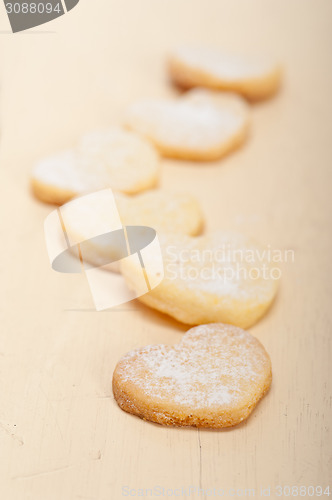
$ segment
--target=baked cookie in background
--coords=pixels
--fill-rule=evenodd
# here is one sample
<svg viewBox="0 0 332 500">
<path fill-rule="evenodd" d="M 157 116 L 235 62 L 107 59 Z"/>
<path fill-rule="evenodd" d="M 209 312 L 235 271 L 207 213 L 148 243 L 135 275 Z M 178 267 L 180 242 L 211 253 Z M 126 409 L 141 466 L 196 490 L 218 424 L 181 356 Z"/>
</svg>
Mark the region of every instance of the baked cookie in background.
<svg viewBox="0 0 332 500">
<path fill-rule="evenodd" d="M 201 231 L 204 221 L 203 214 L 199 203 L 192 195 L 181 193 L 174 193 L 157 189 L 149 191 L 133 196 L 128 196 L 114 192 L 114 197 L 121 221 L 124 226 L 150 226 L 158 232 L 170 232 L 187 235 L 196 235 Z M 98 198 L 93 197 L 78 206 L 72 205 L 66 216 L 66 232 L 73 241 L 84 241 L 84 257 L 90 263 L 99 266 L 117 259 L 117 251 L 113 243 L 96 239 L 89 241 L 87 234 L 91 234 L 95 220 L 102 221 L 103 219 L 107 220 L 107 214 L 109 198 L 107 190 L 99 192 Z M 119 263 L 114 262 L 109 265 L 111 271 L 119 271 Z"/>
<path fill-rule="evenodd" d="M 219 428 L 234 426 L 247 418 L 271 385 L 272 373 L 270 358 L 261 343 L 249 333 L 233 326 L 221 324 L 210 324 L 192 328 L 184 335 L 180 343 L 173 346 L 165 345 L 151 345 L 129 352 L 118 362 L 113 375 L 113 389 L 114 397 L 121 409 L 149 421 L 165 425 Z"/>
<path fill-rule="evenodd" d="M 202 89 L 194 89 L 179 97 L 171 99 L 149 99 L 138 101 L 129 108 L 125 116 L 125 125 L 146 137 L 153 143 L 163 156 L 187 160 L 200 161 L 217 160 L 242 144 L 247 136 L 249 121 L 249 109 L 247 104 L 240 96 L 230 93 L 223 93 Z"/>
<path fill-rule="evenodd" d="M 124 225 L 144 225 L 152 227 L 158 231 L 189 235 L 194 236 L 199 234 L 203 228 L 204 218 L 201 207 L 197 199 L 193 195 L 182 192 L 175 192 L 159 189 L 155 189 L 133 196 L 126 196 L 119 193 L 114 194 L 121 219 Z"/>
<path fill-rule="evenodd" d="M 154 187 L 158 182 L 160 167 L 159 156 L 153 145 L 133 132 L 118 128 L 113 128 L 106 130 L 93 132 L 84 136 L 79 145 L 74 149 L 62 152 L 41 161 L 37 164 L 32 174 L 31 183 L 33 192 L 38 199 L 45 202 L 61 205 L 78 195 L 99 190 L 108 187 L 127 194 L 133 194 Z"/>
<path fill-rule="evenodd" d="M 279 276 L 274 263 L 270 263 L 265 249 L 242 234 L 223 232 L 217 232 L 213 234 L 194 237 L 180 235 L 160 234 L 159 238 L 164 264 L 164 279 L 156 288 L 138 299 L 145 304 L 186 324 L 194 325 L 219 322 L 231 324 L 243 328 L 249 328 L 261 318 L 270 306 L 276 294 Z M 121 271 L 129 287 L 134 290 L 137 288 L 140 269 L 132 262 L 122 262 Z M 153 274 L 158 272 L 158 268 L 154 265 L 156 256 L 152 253 L 145 253 L 145 263 L 148 274 L 153 280 Z"/>
<path fill-rule="evenodd" d="M 265 56 L 248 56 L 223 52 L 216 49 L 200 47 L 182 47 L 173 51 L 169 57 L 168 66 L 170 77 L 176 84 L 184 88 L 203 87 L 218 90 L 236 92 L 251 100 L 257 100 L 269 97 L 277 91 L 280 85 L 281 77 L 281 69 L 279 64 L 272 58 Z"/>
</svg>

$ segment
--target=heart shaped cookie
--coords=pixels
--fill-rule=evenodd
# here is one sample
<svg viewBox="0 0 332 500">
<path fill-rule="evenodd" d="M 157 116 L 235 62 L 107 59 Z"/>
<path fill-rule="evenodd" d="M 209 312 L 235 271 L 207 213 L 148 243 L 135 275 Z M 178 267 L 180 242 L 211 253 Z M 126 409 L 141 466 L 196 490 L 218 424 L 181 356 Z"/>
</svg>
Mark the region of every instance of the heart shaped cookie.
<svg viewBox="0 0 332 500">
<path fill-rule="evenodd" d="M 114 192 L 114 197 L 121 221 L 124 226 L 148 226 L 154 228 L 158 233 L 171 231 L 175 233 L 195 235 L 201 230 L 203 223 L 203 216 L 199 203 L 193 196 L 182 193 L 174 193 L 161 190 L 152 190 L 131 197 Z M 91 197 L 83 204 L 73 205 L 66 218 L 66 230 L 70 238 L 75 241 L 85 241 L 85 259 L 89 262 L 98 266 L 107 261 L 111 262 L 117 253 L 117 249 L 113 247 L 114 242 L 104 242 L 97 240 L 89 240 L 88 235 L 92 233 L 92 227 L 96 220 L 101 221 L 108 218 L 109 202 L 109 196 L 107 191 L 100 191 L 98 197 Z M 119 271 L 117 262 L 108 266 L 111 271 Z"/>
<path fill-rule="evenodd" d="M 270 96 L 276 92 L 280 85 L 281 75 L 281 70 L 276 61 L 269 57 L 265 56 L 248 56 L 228 53 L 219 51 L 215 49 L 200 47 L 182 47 L 174 51 L 169 58 L 169 70 L 171 77 L 175 83 L 184 88 L 189 88 L 197 86 L 220 90 L 237 92 L 249 99 L 253 100 L 262 99 Z"/>
<path fill-rule="evenodd" d="M 216 160 L 241 144 L 246 137 L 248 126 L 248 107 L 241 97 L 227 93 L 223 94 L 201 89 L 195 89 L 176 99 L 152 100 L 142 100 L 133 105 L 127 112 L 125 121 L 126 125 L 150 139 L 164 156 L 190 160 Z"/>
<path fill-rule="evenodd" d="M 159 157 L 153 146 L 135 133 L 118 128 L 113 128 L 108 130 L 93 132 L 84 136 L 76 149 L 65 151 L 41 161 L 37 165 L 32 175 L 31 183 L 34 194 L 42 201 L 61 205 L 78 195 L 109 187 L 124 193 L 133 194 L 155 186 L 159 176 Z"/>
<path fill-rule="evenodd" d="M 155 289 L 138 298 L 144 303 L 184 323 L 193 325 L 219 322 L 232 324 L 244 328 L 250 327 L 264 314 L 272 302 L 276 293 L 280 272 L 275 263 L 269 261 L 271 256 L 267 248 L 262 247 L 242 234 L 219 232 L 194 238 L 182 235 L 159 234 L 159 238 L 164 262 L 164 279 Z M 121 271 L 129 287 L 135 291 L 138 286 L 139 269 L 133 263 L 128 263 L 121 265 Z M 153 274 L 159 272 L 158 261 L 153 252 L 145 254 L 145 264 L 153 281 Z"/>
<path fill-rule="evenodd" d="M 164 345 L 151 345 L 128 353 L 118 362 L 113 375 L 113 394 L 120 408 L 144 419 L 161 424 L 168 425 L 220 428 L 236 425 L 246 419 L 269 388 L 272 380 L 271 362 L 269 356 L 260 342 L 249 333 L 233 326 L 220 324 L 210 324 L 193 328 L 186 333 L 180 343 L 174 346 Z"/>
</svg>

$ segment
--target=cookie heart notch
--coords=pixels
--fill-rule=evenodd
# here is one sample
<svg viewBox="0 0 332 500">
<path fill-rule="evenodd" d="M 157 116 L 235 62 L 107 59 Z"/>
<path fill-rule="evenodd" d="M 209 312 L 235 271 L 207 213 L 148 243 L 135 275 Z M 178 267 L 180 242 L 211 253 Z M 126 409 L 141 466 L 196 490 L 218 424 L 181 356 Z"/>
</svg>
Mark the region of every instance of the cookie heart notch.
<svg viewBox="0 0 332 500">
<path fill-rule="evenodd" d="M 116 400 L 121 409 L 147 420 L 164 425 L 189 426 L 215 428 L 234 426 L 247 418 L 270 387 L 272 378 L 271 360 L 262 344 L 249 333 L 236 327 L 219 323 L 199 326 L 191 329 L 185 334 L 181 342 L 173 346 L 165 345 L 151 345 L 128 353 L 118 362 L 113 375 L 113 392 Z"/>
<path fill-rule="evenodd" d="M 125 124 L 130 128 L 146 137 L 153 143 L 163 156 L 194 161 L 207 161 L 219 159 L 242 144 L 247 136 L 249 124 L 249 111 L 247 103 L 238 95 L 230 93 L 220 93 L 203 89 L 193 89 L 177 99 L 149 99 L 138 101 L 128 109 L 125 119 Z"/>
<path fill-rule="evenodd" d="M 128 194 L 135 194 L 153 187 L 158 183 L 160 169 L 159 156 L 154 147 L 148 142 L 134 133 L 118 127 L 103 130 L 99 130 L 85 134 L 76 148 L 58 153 L 38 162 L 31 176 L 31 183 L 32 191 L 38 199 L 47 203 L 62 205 L 77 196 L 108 188 Z"/>
</svg>

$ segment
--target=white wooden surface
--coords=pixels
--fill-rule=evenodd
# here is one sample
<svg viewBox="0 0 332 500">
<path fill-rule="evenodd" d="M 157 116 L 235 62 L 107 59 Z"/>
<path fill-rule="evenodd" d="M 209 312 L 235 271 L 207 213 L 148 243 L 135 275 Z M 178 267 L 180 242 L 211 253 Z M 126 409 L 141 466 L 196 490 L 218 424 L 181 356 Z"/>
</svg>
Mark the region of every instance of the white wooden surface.
<svg viewBox="0 0 332 500">
<path fill-rule="evenodd" d="M 123 0 L 116 2 L 82 0 L 70 14 L 29 33 L 11 35 L 2 7 L 0 26 L 1 76 L 1 130 L 0 171 L 1 207 L 0 452 L 1 473 L 0 498 L 6 500 L 120 500 L 129 491 L 159 486 L 170 489 L 194 487 L 225 489 L 225 499 L 231 488 L 256 490 L 271 487 L 271 499 L 276 485 L 327 485 L 331 477 L 331 439 L 328 429 L 331 419 L 331 235 L 331 171 L 332 5 L 329 0 L 260 1 L 184 0 Z M 50 269 L 44 243 L 43 220 L 51 209 L 34 200 L 29 191 L 29 173 L 37 158 L 72 144 L 85 130 L 118 122 L 125 106 L 139 96 L 174 95 L 165 74 L 164 61 L 168 49 L 176 44 L 190 41 L 237 49 L 262 50 L 278 55 L 285 65 L 284 87 L 275 99 L 252 107 L 252 135 L 245 147 L 219 164 L 196 165 L 164 161 L 161 186 L 182 187 L 198 196 L 205 211 L 208 231 L 219 228 L 242 230 L 275 247 L 295 250 L 295 262 L 284 264 L 280 293 L 271 311 L 251 331 L 263 342 L 272 358 L 274 379 L 271 391 L 247 422 L 236 428 L 219 432 L 162 428 L 121 412 L 111 396 L 111 377 L 117 359 L 128 350 L 149 343 L 178 342 L 185 327 L 134 302 L 117 309 L 99 313 L 94 311 L 84 276 L 57 274 Z M 206 492 L 190 498 L 209 498 Z"/>
</svg>

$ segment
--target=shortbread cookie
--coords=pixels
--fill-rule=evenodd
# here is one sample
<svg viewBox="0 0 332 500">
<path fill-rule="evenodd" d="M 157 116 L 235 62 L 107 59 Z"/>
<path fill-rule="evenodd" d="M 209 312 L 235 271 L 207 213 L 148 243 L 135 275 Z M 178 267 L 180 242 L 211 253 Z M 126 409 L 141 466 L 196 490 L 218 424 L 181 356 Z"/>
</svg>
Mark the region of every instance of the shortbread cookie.
<svg viewBox="0 0 332 500">
<path fill-rule="evenodd" d="M 193 196 L 182 193 L 175 193 L 159 190 L 151 190 L 131 197 L 117 193 L 113 193 L 121 221 L 124 226 L 148 226 L 153 228 L 158 232 L 172 232 L 181 234 L 194 235 L 199 233 L 203 224 L 203 217 L 200 205 Z M 107 220 L 107 210 L 109 206 L 109 197 L 108 190 L 98 192 L 98 198 L 92 197 L 87 201 L 76 208 L 74 204 L 66 217 L 66 230 L 71 240 L 78 241 L 85 241 L 85 259 L 89 262 L 98 266 L 116 260 L 117 250 L 114 246 L 114 242 L 102 241 L 97 239 L 89 241 L 87 235 L 92 233 L 91 226 L 98 220 Z M 113 271 L 118 271 L 118 264 L 114 262 L 108 267 Z"/>
<path fill-rule="evenodd" d="M 261 99 L 268 97 L 276 92 L 280 85 L 281 75 L 281 70 L 279 64 L 271 58 L 260 56 L 254 57 L 231 54 L 214 49 L 202 48 L 185 47 L 177 49 L 173 52 L 169 59 L 169 69 L 172 80 L 182 87 L 187 88 L 199 86 L 219 90 L 233 91 L 241 94 L 247 98 L 252 100 Z"/>
<path fill-rule="evenodd" d="M 118 404 L 123 410 L 150 421 L 166 425 L 188 426 L 218 428 L 233 426 L 247 418 L 270 387 L 272 378 L 271 363 L 269 356 L 260 342 L 249 333 L 233 326 L 219 323 L 195 327 L 187 332 L 180 343 L 174 346 L 164 345 L 151 345 L 128 353 L 118 362 L 113 375 L 113 393 Z"/>
<path fill-rule="evenodd" d="M 176 99 L 145 100 L 139 101 L 128 110 L 125 121 L 126 125 L 150 139 L 164 156 L 175 158 L 191 160 L 214 160 L 221 157 L 241 144 L 247 135 L 248 123 L 248 107 L 245 101 L 239 96 L 229 93 L 220 93 L 202 89 L 195 89 Z"/>
<path fill-rule="evenodd" d="M 159 171 L 159 155 L 150 143 L 132 132 L 116 128 L 107 130 L 87 134 L 76 149 L 65 151 L 41 161 L 37 165 L 32 175 L 32 189 L 37 198 L 45 202 L 61 205 L 78 195 L 109 187 L 127 194 L 133 194 L 154 187 L 158 181 Z"/>
<path fill-rule="evenodd" d="M 244 328 L 250 327 L 264 314 L 272 302 L 277 290 L 277 283 L 280 273 L 275 263 L 268 262 L 268 250 L 254 243 L 241 234 L 219 232 L 215 234 L 193 238 L 181 235 L 160 235 L 159 240 L 162 251 L 164 266 L 164 279 L 155 289 L 139 298 L 145 304 L 171 316 L 184 323 L 192 325 L 219 322 L 232 324 Z M 136 290 L 140 270 L 132 263 L 127 262 L 120 267 L 130 289 Z M 160 270 L 154 266 L 155 254 L 145 254 L 145 263 L 151 277 Z"/>
</svg>

